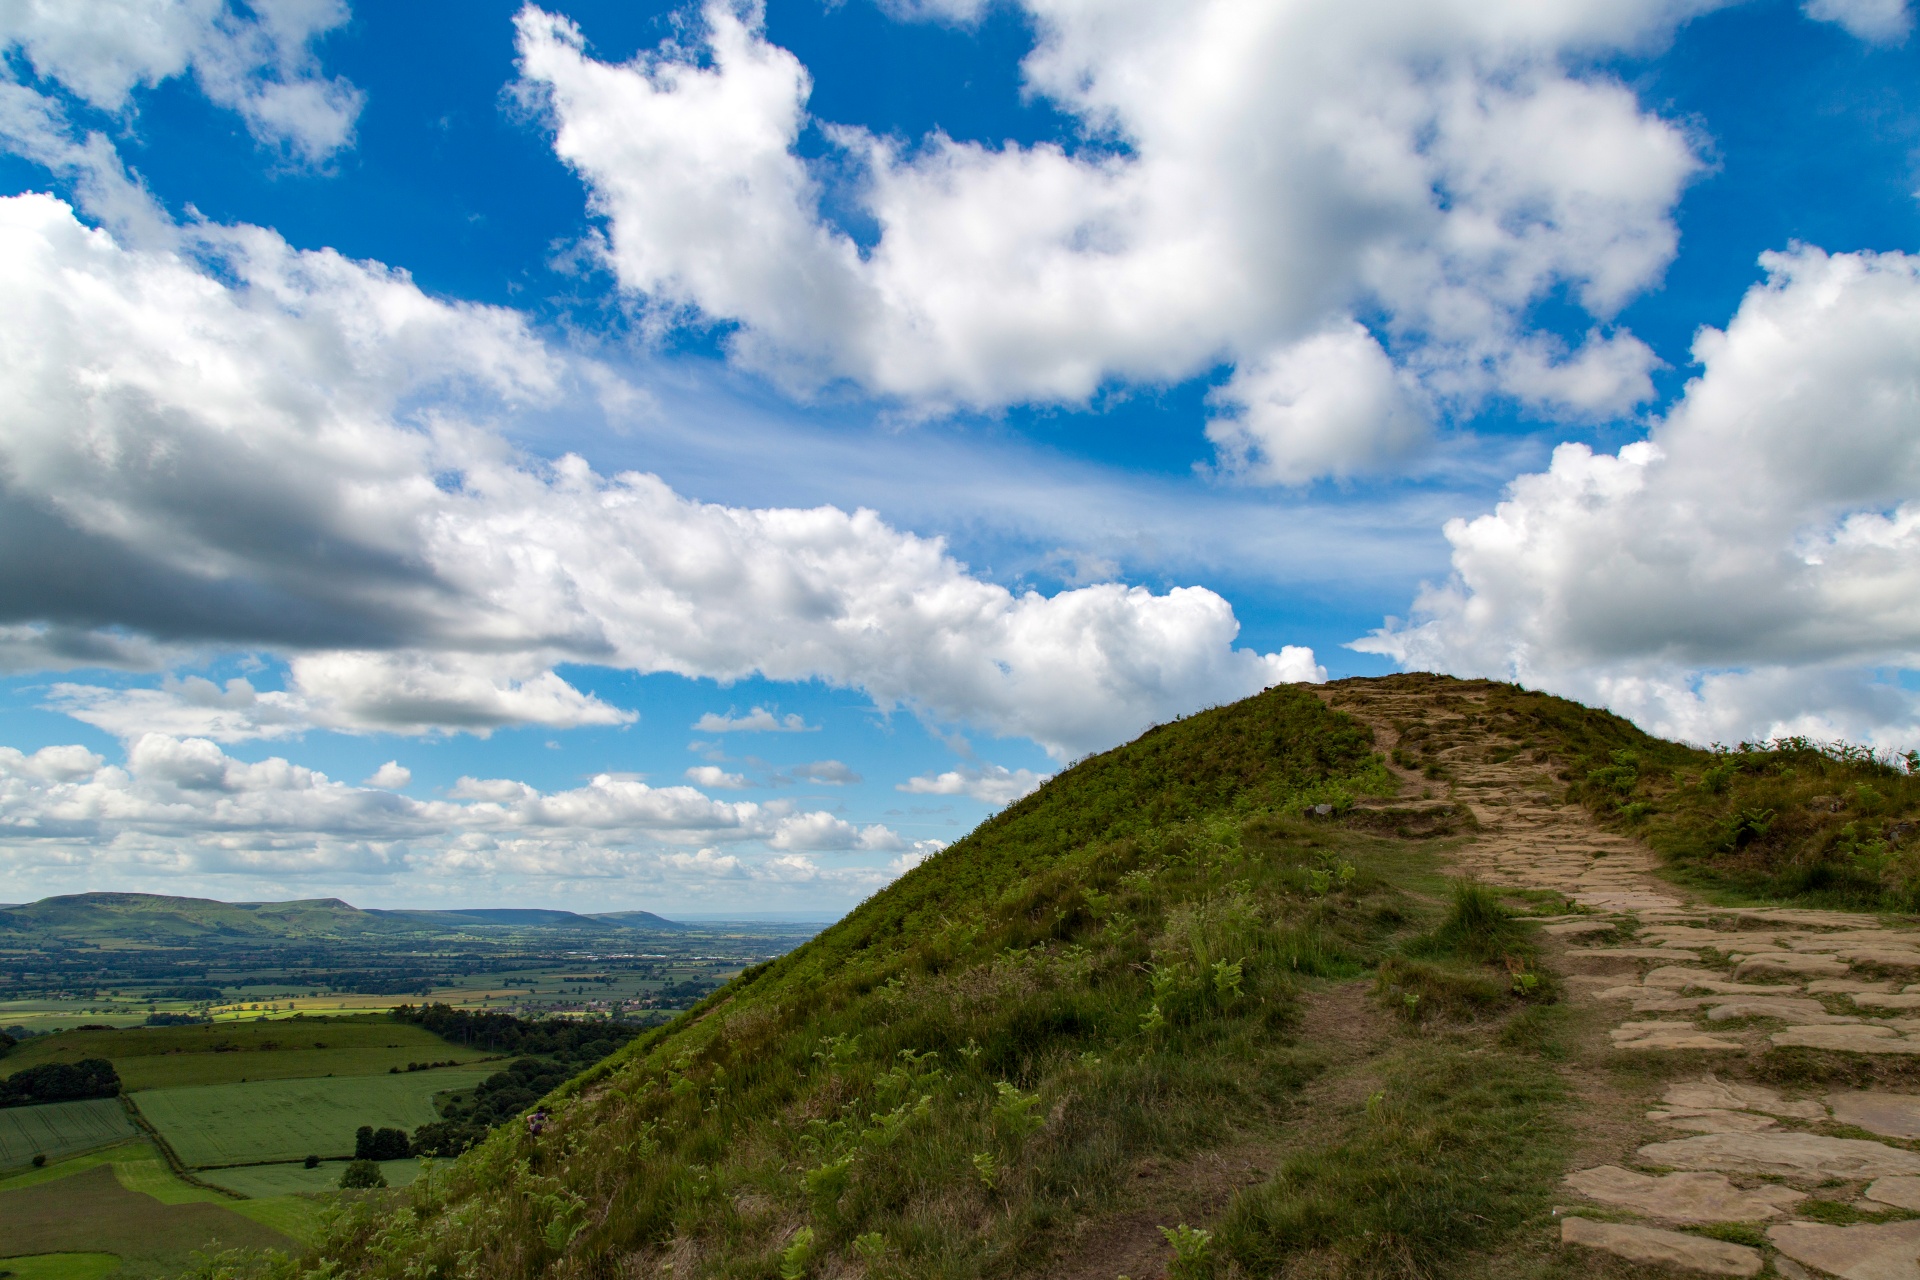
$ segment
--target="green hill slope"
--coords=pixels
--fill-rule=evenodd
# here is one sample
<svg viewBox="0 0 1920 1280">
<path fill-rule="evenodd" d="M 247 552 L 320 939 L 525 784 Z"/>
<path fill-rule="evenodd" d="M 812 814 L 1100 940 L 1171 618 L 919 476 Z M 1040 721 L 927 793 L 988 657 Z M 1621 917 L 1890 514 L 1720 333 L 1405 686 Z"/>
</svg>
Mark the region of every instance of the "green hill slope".
<svg viewBox="0 0 1920 1280">
<path fill-rule="evenodd" d="M 547 1108 L 386 1202 L 369 1201 L 340 1216 L 323 1246 L 279 1274 L 386 1277 L 966 1277 L 1563 1275 L 1539 1257 L 1502 1254 L 1519 1224 L 1544 1220 L 1565 1157 L 1566 1097 L 1555 983 L 1515 913 L 1565 911 L 1554 894 L 1492 896 L 1447 880 L 1445 856 L 1474 821 L 1449 795 L 1449 759 L 1527 754 L 1610 821 L 1656 829 L 1681 856 L 1788 756 L 1747 752 L 1715 791 L 1703 778 L 1729 758 L 1658 742 L 1612 716 L 1507 687 L 1412 676 L 1370 683 L 1418 691 L 1433 711 L 1398 728 L 1396 778 L 1363 727 L 1303 688 L 1285 687 L 1151 731 L 1136 742 L 1080 763 L 877 895 L 803 948 L 754 970 L 548 1099 Z M 1898 791 L 1906 775 L 1807 747 L 1820 760 Z M 1696 874 L 1733 875 L 1718 853 Z"/>
</svg>

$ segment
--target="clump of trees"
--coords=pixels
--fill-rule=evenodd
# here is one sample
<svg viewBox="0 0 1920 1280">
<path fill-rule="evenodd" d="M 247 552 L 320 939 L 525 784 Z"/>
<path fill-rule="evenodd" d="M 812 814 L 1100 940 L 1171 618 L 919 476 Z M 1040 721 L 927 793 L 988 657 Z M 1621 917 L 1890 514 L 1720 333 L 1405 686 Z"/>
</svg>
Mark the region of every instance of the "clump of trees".
<svg viewBox="0 0 1920 1280">
<path fill-rule="evenodd" d="M 518 1055 L 562 1058 L 589 1063 L 598 1060 L 641 1033 L 644 1028 L 616 1022 L 533 1021 L 498 1012 L 457 1009 L 442 1003 L 420 1006 L 402 1005 L 390 1011 L 393 1019 L 421 1027 L 447 1041 L 481 1049 Z"/>
<path fill-rule="evenodd" d="M 405 1159 L 415 1154 L 406 1133 L 399 1128 L 387 1127 L 375 1128 L 369 1125 L 359 1127 L 356 1132 L 355 1161 L 379 1161 Z"/>
<path fill-rule="evenodd" d="M 416 1128 L 411 1141 L 414 1155 L 456 1157 L 485 1138 L 490 1129 L 510 1121 L 570 1077 L 607 1057 L 643 1031 L 642 1027 L 612 1022 L 533 1021 L 502 1013 L 451 1008 L 443 1003 L 421 1007 L 401 1006 L 390 1014 L 397 1020 L 420 1026 L 447 1040 L 479 1048 L 500 1050 L 522 1055 L 466 1095 L 451 1098 L 441 1105 L 442 1120 Z"/>
<path fill-rule="evenodd" d="M 0 1108 L 118 1096 L 121 1091 L 121 1082 L 111 1062 L 104 1059 L 93 1058 L 71 1063 L 48 1063 L 26 1068 L 0 1080 Z"/>
</svg>

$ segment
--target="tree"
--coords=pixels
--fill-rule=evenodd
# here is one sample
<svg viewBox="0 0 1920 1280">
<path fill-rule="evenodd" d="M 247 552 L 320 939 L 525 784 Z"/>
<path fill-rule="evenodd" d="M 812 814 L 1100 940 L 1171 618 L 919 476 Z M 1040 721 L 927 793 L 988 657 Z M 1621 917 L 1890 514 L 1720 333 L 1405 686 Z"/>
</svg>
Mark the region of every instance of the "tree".
<svg viewBox="0 0 1920 1280">
<path fill-rule="evenodd" d="M 356 1159 L 348 1164 L 341 1177 L 339 1183 L 340 1189 L 374 1189 L 383 1188 L 388 1185 L 377 1163 L 367 1159 Z"/>
</svg>

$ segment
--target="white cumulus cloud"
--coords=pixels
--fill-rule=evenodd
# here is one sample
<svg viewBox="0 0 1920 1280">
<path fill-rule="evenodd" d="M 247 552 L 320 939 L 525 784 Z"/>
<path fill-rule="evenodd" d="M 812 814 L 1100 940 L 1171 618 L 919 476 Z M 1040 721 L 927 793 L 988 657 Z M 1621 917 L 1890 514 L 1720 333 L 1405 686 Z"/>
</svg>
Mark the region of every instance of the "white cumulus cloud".
<svg viewBox="0 0 1920 1280">
<path fill-rule="evenodd" d="M 376 771 L 365 780 L 365 785 L 371 787 L 392 790 L 402 789 L 409 785 L 412 779 L 411 771 L 397 762 L 391 760 L 381 765 Z"/>
<path fill-rule="evenodd" d="M 10 0 L 0 6 L 0 54 L 12 54 L 42 81 L 53 82 L 95 110 L 117 114 L 128 112 L 134 90 L 190 73 L 209 100 L 240 115 L 257 141 L 284 146 L 305 162 L 321 161 L 349 144 L 364 95 L 343 79 L 323 75 L 312 47 L 319 38 L 349 21 L 345 0 L 265 0 L 241 10 L 223 0 L 95 0 L 79 5 L 56 0 Z M 16 95 L 16 114 L 41 114 L 40 133 L 60 130 L 65 123 L 61 106 L 17 82 L 2 87 Z M 21 133 L 6 127 L 8 112 L 0 109 L 0 133 Z"/>
<path fill-rule="evenodd" d="M 685 770 L 685 777 L 695 785 L 711 789 L 736 790 L 747 788 L 751 783 L 744 775 L 727 771 L 718 765 L 692 766 Z"/>
<path fill-rule="evenodd" d="M 806 851 L 897 851 L 908 847 L 907 842 L 886 826 L 877 824 L 859 827 L 827 812 L 816 811 L 782 818 L 769 843 L 773 848 Z"/>
<path fill-rule="evenodd" d="M 1861 40 L 1877 44 L 1892 44 L 1902 42 L 1912 29 L 1912 19 L 1906 0 L 1809 0 L 1802 8 L 1808 16 L 1816 20 L 1836 23 Z"/>
<path fill-rule="evenodd" d="M 1156 592 L 1109 582 L 1042 596 L 976 578 L 936 540 L 894 529 L 870 511 L 735 508 L 691 501 L 644 472 L 601 476 L 576 456 L 547 462 L 520 456 L 466 413 L 556 402 L 578 376 L 507 311 L 431 300 L 401 273 L 327 252 L 298 252 L 259 228 L 198 228 L 192 252 L 131 248 L 81 224 L 61 201 L 29 194 L 0 205 L 0 535 L 13 553 L 0 559 L 0 625 L 84 636 L 255 648 L 287 656 L 290 687 L 280 694 L 182 684 L 135 698 L 77 684 L 60 691 L 67 705 L 124 735 L 155 727 L 227 739 L 289 731 L 297 723 L 368 733 L 625 723 L 632 715 L 572 687 L 554 668 L 568 662 L 732 680 L 754 675 L 862 688 L 878 705 L 1033 739 L 1061 757 L 1111 745 L 1157 721 L 1286 681 L 1321 677 L 1309 649 L 1262 653 L 1234 647 L 1239 625 L 1225 599 L 1199 586 Z"/>
<path fill-rule="evenodd" d="M 411 782 L 409 770 L 390 761 L 359 787 L 277 757 L 251 763 L 229 755 L 211 740 L 148 733 L 127 743 L 124 765 L 77 746 L 52 746 L 31 754 L 0 747 L 0 885 L 45 887 L 69 875 L 160 878 L 169 884 L 272 883 L 307 877 L 419 883 L 501 881 L 538 877 L 552 882 L 615 879 L 686 886 L 738 879 L 812 883 L 866 893 L 905 869 L 858 856 L 924 852 L 881 825 L 856 826 L 830 813 L 715 799 L 689 786 L 654 787 L 633 776 L 604 773 L 573 789 L 546 792 L 514 779 L 462 778 L 443 800 L 417 800 L 395 791 Z M 851 855 L 835 868 L 820 870 L 806 855 L 820 851 Z"/>
<path fill-rule="evenodd" d="M 1762 258 L 1769 278 L 1749 291 L 1726 330 L 1703 329 L 1693 347 L 1702 370 L 1650 437 L 1610 455 L 1563 443 L 1545 473 L 1520 476 L 1492 513 L 1447 524 L 1455 578 L 1421 595 L 1412 625 L 1385 628 L 1358 646 L 1413 666 L 1512 677 L 1627 710 L 1649 727 L 1703 741 L 1790 732 L 1910 745 L 1919 717 L 1913 696 L 1871 674 L 1878 668 L 1920 668 L 1920 259 L 1897 253 L 1829 254 L 1805 246 Z"/>
<path fill-rule="evenodd" d="M 965 766 L 938 773 L 916 776 L 896 786 L 897 790 L 911 794 L 956 796 L 961 795 L 988 804 L 1003 806 L 1030 794 L 1051 778 L 1051 774 L 1039 774 L 1027 769 L 1010 770 L 1004 766 L 990 764 L 981 766 Z"/>
<path fill-rule="evenodd" d="M 1496 393 L 1554 412 L 1613 415 L 1651 396 L 1652 352 L 1629 334 L 1607 328 L 1618 308 L 1659 279 L 1677 244 L 1671 209 L 1701 163 L 1686 130 L 1643 109 L 1627 86 L 1592 68 L 1596 55 L 1641 50 L 1717 0 L 1481 0 L 1433 4 L 1420 0 L 1131 0 L 1093 7 L 1073 0 L 1022 0 L 1038 40 L 1022 65 L 1026 87 L 1081 123 L 1087 144 L 984 145 L 936 133 L 904 141 L 809 117 L 810 74 L 794 55 L 766 39 L 760 4 L 709 0 L 694 34 L 615 65 L 590 58 L 578 27 L 530 5 L 517 18 L 523 88 L 547 104 L 557 154 L 579 173 L 605 226 L 608 264 L 662 325 L 693 314 L 734 324 L 733 356 L 799 388 L 844 379 L 926 409 L 1085 400 L 1109 381 L 1175 382 L 1229 363 L 1236 372 L 1216 396 L 1223 461 L 1253 479 L 1285 483 L 1388 467 L 1420 445 L 1430 400 L 1469 403 Z M 1566 295 L 1592 317 L 1596 331 L 1573 350 L 1529 326 L 1528 311 L 1548 295 Z M 877 227 L 877 241 L 862 246 L 821 213 L 837 201 Z M 820 167 L 801 158 L 801 134 L 817 123 L 835 153 Z M 1358 315 L 1379 316 L 1377 337 L 1356 324 Z"/>
</svg>

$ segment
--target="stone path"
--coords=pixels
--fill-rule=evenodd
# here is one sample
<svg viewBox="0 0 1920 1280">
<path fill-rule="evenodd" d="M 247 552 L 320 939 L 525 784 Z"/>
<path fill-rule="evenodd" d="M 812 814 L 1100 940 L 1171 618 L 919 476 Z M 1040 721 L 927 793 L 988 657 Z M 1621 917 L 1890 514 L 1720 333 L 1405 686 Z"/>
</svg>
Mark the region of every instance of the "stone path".
<svg viewBox="0 0 1920 1280">
<path fill-rule="evenodd" d="M 1633 840 L 1598 829 L 1581 806 L 1555 804 L 1556 784 L 1544 759 L 1489 760 L 1484 733 L 1472 733 L 1477 698 L 1385 689 L 1374 684 L 1327 687 L 1329 702 L 1373 725 L 1380 747 L 1392 749 L 1402 728 L 1420 724 L 1430 740 L 1460 740 L 1438 754 L 1451 778 L 1441 786 L 1401 768 L 1405 796 L 1450 794 L 1473 810 L 1480 832 L 1456 857 L 1462 870 L 1492 885 L 1557 891 L 1577 909 L 1542 925 L 1564 942 L 1571 998 L 1613 1010 L 1612 1045 L 1622 1054 L 1702 1054 L 1719 1067 L 1669 1087 L 1646 1119 L 1674 1136 L 1639 1146 L 1629 1163 L 1576 1171 L 1564 1184 L 1586 1207 L 1568 1206 L 1562 1221 L 1562 1240 L 1679 1274 L 1829 1276 L 1852 1280 L 1920 1280 L 1920 1095 L 1857 1090 L 1792 1095 L 1735 1080 L 1747 1062 L 1772 1048 L 1799 1047 L 1878 1059 L 1920 1054 L 1920 929 L 1857 913 L 1793 909 L 1724 909 L 1700 905 L 1655 877 L 1653 854 Z M 1746 1240 L 1763 1230 L 1767 1248 L 1712 1239 L 1706 1231 L 1743 1227 Z M 1810 1204 L 1836 1223 L 1795 1216 Z"/>
</svg>

